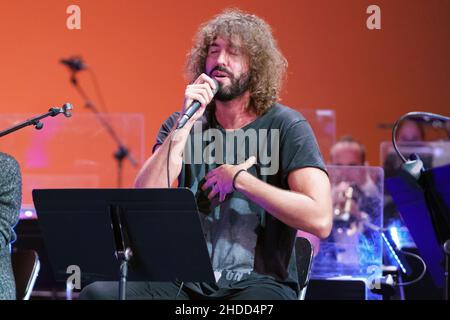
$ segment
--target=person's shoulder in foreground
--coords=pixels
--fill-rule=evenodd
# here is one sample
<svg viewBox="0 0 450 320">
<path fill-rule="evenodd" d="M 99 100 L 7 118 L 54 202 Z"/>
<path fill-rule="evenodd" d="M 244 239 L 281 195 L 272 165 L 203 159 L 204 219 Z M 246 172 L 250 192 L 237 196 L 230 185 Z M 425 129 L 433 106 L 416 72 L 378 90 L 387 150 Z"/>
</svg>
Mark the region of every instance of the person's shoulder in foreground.
<svg viewBox="0 0 450 320">
<path fill-rule="evenodd" d="M 13 228 L 18 221 L 19 217 L 19 211 L 21 203 L 21 178 L 19 165 L 15 159 L 11 156 L 0 152 L 0 300 L 9 299 L 15 299 L 15 286 L 11 262 L 9 246 L 11 242 L 15 240 L 15 235 Z"/>
</svg>

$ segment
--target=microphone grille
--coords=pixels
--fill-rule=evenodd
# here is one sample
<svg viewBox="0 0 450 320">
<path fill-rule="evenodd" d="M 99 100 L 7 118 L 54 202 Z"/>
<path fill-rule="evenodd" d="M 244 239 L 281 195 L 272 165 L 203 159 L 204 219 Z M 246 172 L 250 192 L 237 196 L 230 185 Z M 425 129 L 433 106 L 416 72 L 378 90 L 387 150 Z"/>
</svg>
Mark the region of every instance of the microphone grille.
<svg viewBox="0 0 450 320">
<path fill-rule="evenodd" d="M 213 91 L 214 96 L 219 90 L 220 88 L 220 84 L 216 79 L 212 78 L 212 79 L 215 84 L 215 89 Z"/>
</svg>

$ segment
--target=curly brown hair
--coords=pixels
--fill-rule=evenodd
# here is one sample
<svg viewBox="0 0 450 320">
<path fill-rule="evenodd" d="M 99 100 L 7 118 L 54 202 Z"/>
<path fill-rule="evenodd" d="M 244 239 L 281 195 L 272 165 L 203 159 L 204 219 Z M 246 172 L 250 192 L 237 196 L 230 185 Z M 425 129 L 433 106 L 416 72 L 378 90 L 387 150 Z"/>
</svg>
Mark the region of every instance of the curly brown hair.
<svg viewBox="0 0 450 320">
<path fill-rule="evenodd" d="M 205 72 L 205 63 L 209 47 L 216 38 L 220 37 L 229 41 L 233 44 L 239 42 L 241 47 L 249 59 L 250 87 L 250 99 L 249 108 L 258 115 L 265 113 L 272 105 L 275 102 L 279 100 L 279 94 L 287 67 L 287 61 L 278 48 L 276 41 L 272 35 L 271 27 L 263 20 L 255 15 L 246 13 L 237 9 L 227 9 L 201 26 L 197 33 L 193 47 L 187 57 L 186 70 L 186 75 L 189 82 L 193 82 L 201 74 Z"/>
</svg>

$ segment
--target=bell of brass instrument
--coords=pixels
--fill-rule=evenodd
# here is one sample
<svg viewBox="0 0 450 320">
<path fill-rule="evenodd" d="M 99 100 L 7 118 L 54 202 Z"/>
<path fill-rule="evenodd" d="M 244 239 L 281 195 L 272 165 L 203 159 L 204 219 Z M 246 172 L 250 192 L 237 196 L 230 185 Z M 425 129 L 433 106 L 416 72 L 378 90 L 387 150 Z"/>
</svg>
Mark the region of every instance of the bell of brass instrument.
<svg viewBox="0 0 450 320">
<path fill-rule="evenodd" d="M 345 222 L 349 221 L 351 216 L 352 202 L 354 190 L 353 186 L 349 186 L 344 192 L 344 196 L 345 200 L 343 208 L 336 207 L 334 210 L 334 219 L 338 221 L 342 221 Z"/>
</svg>

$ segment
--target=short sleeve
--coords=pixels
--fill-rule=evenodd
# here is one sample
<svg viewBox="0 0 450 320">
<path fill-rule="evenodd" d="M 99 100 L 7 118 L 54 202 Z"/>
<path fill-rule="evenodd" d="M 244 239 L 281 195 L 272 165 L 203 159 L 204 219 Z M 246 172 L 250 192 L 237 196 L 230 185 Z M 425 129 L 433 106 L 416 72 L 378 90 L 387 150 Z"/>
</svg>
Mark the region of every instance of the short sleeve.
<svg viewBox="0 0 450 320">
<path fill-rule="evenodd" d="M 174 112 L 162 125 L 157 135 L 156 142 L 153 147 L 152 149 L 152 153 L 154 153 L 156 148 L 157 147 L 163 144 L 165 140 L 169 134 L 176 123 L 179 116 L 179 112 Z"/>
<path fill-rule="evenodd" d="M 308 122 L 303 119 L 294 122 L 287 128 L 281 138 L 281 161 L 283 177 L 283 181 L 286 181 L 289 173 L 296 169 L 308 167 L 314 167 L 322 170 L 327 173 L 321 152 L 320 152 L 318 144 L 312 129 Z"/>
</svg>

